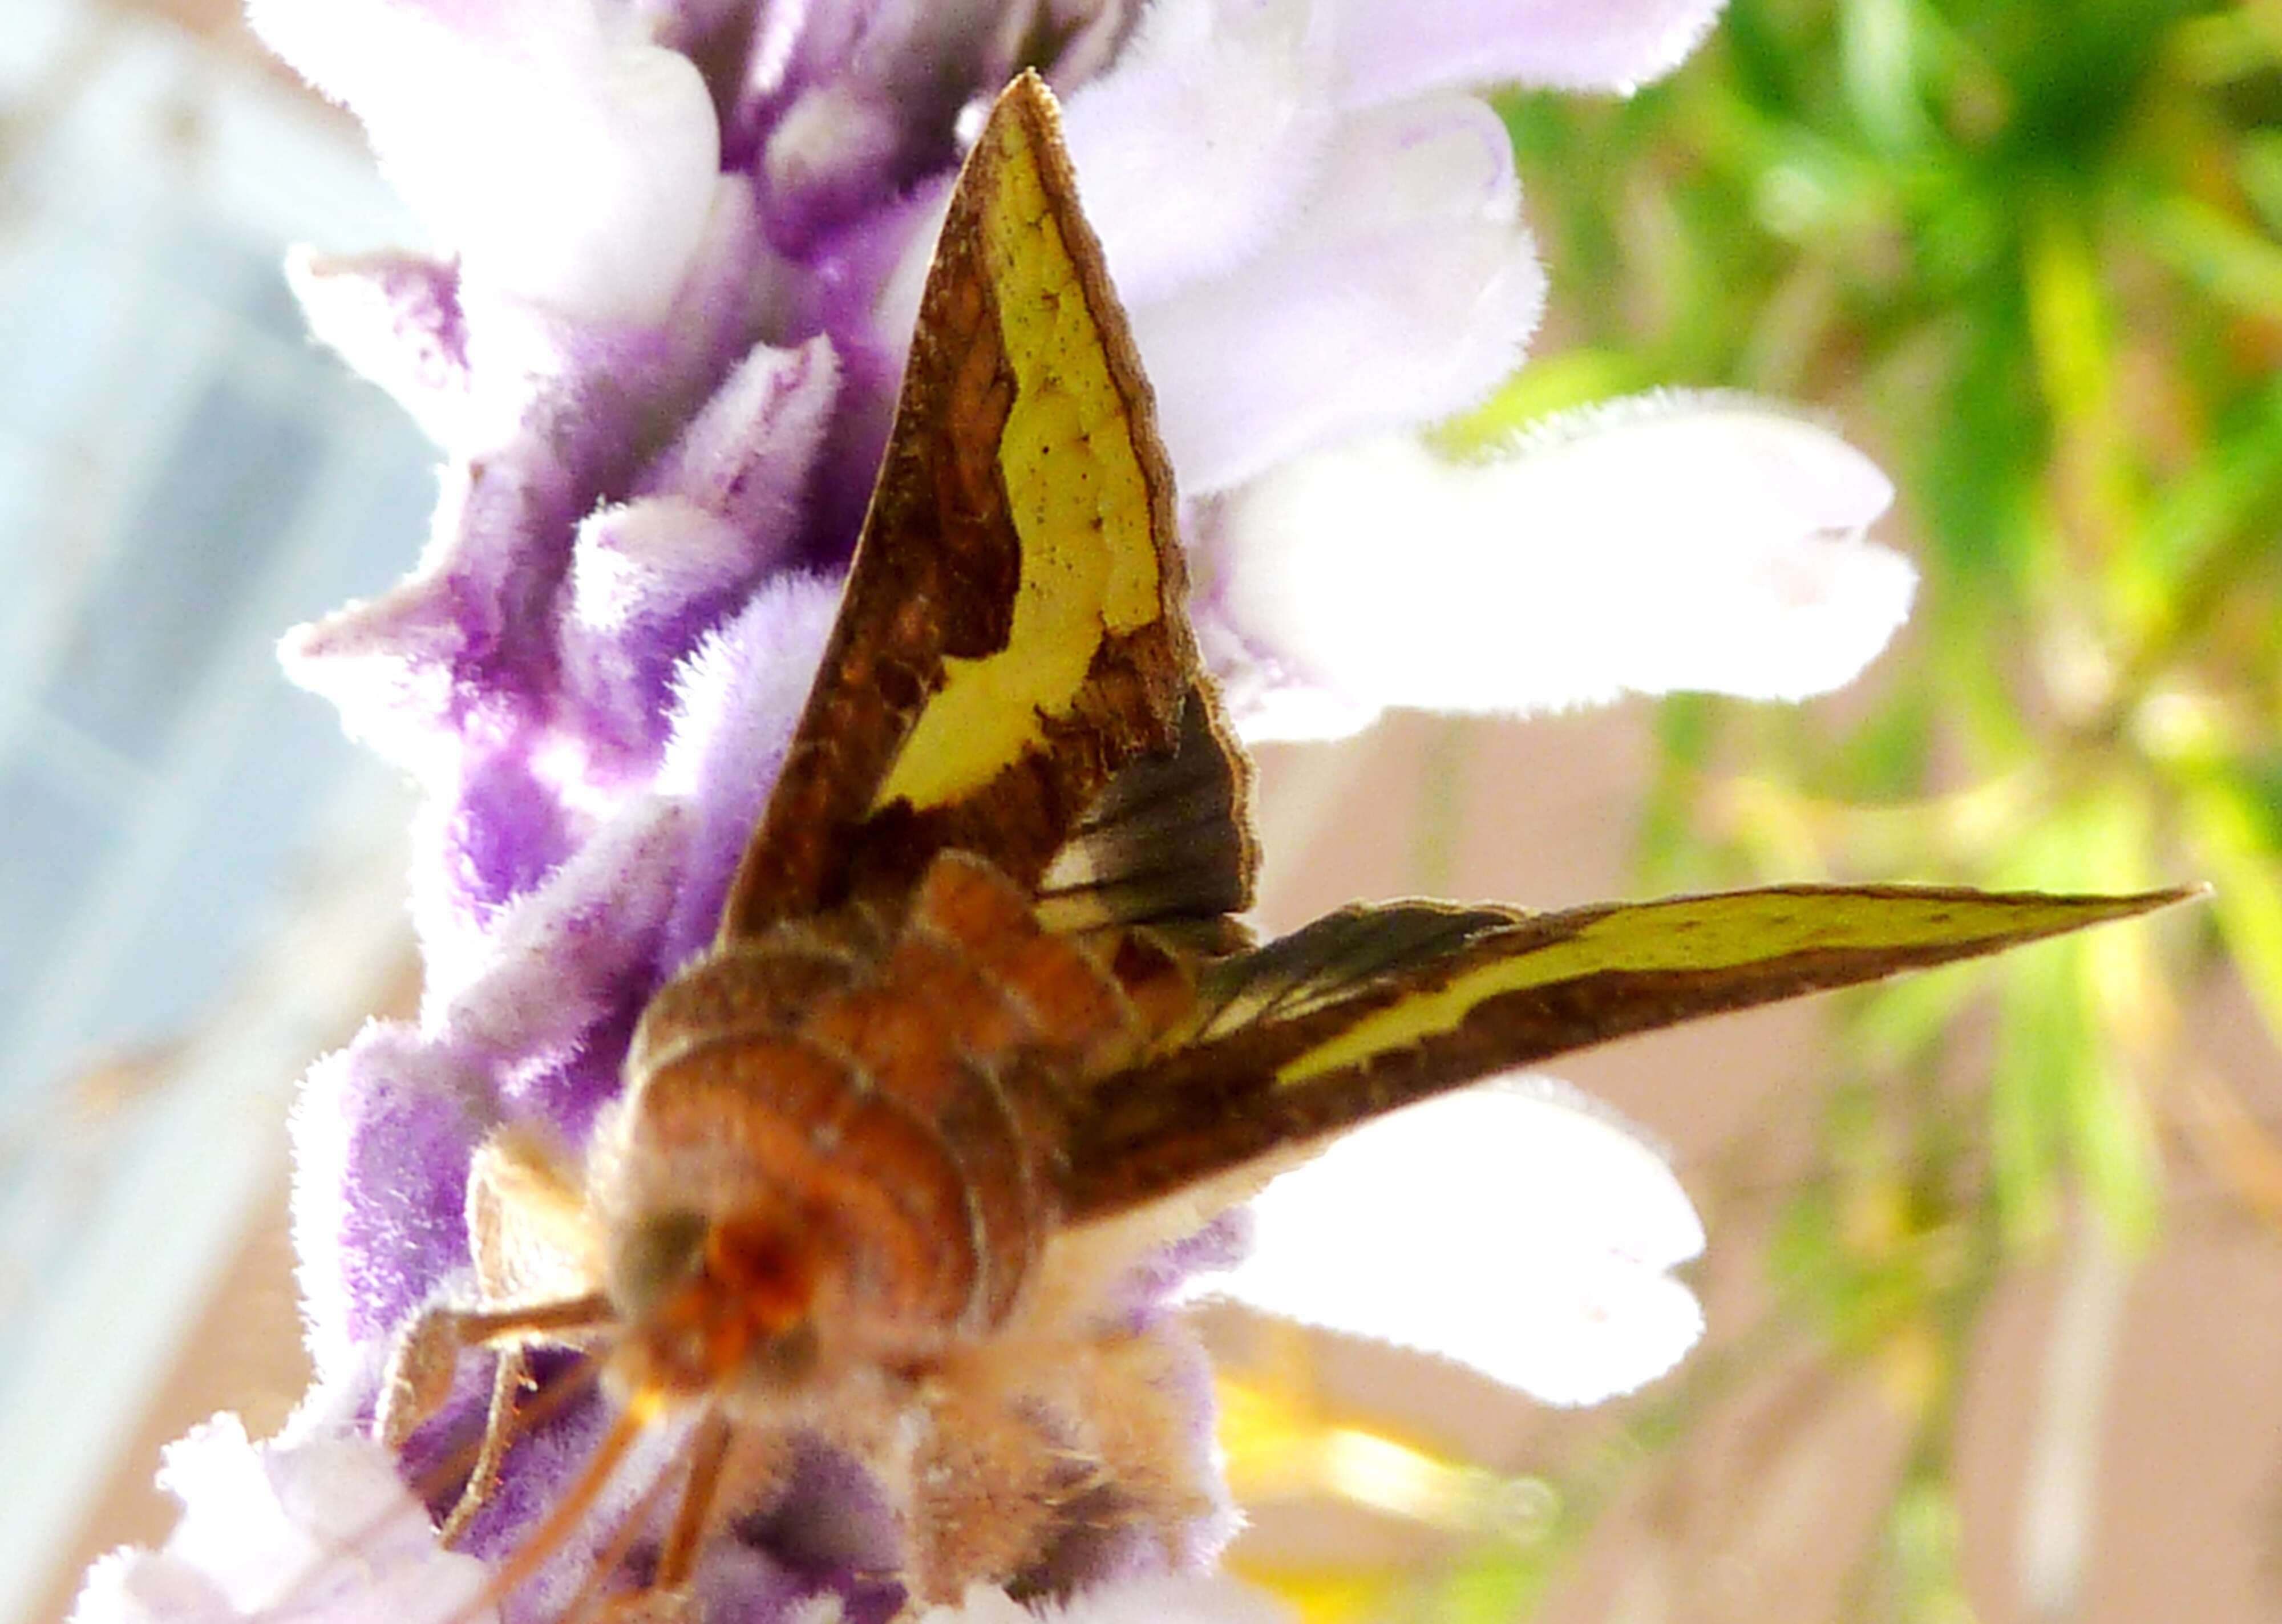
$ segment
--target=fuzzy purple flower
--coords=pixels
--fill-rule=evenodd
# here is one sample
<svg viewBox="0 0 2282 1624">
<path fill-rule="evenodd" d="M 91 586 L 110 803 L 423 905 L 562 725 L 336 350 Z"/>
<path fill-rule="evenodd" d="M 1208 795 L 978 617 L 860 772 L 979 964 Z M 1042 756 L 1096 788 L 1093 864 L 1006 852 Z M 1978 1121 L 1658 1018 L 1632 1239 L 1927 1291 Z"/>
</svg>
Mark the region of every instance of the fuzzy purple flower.
<svg viewBox="0 0 2282 1624">
<path fill-rule="evenodd" d="M 254 23 L 286 59 L 362 119 L 384 168 L 433 231 L 445 256 L 297 257 L 290 271 L 316 333 L 416 416 L 446 457 L 430 544 L 404 583 L 287 639 L 288 669 L 423 786 L 412 900 L 429 975 L 417 1021 L 376 1024 L 311 1074 L 295 1115 L 296 1225 L 311 1346 L 336 1423 L 370 1418 L 378 1350 L 423 1302 L 468 1288 L 470 1159 L 505 1123 L 574 1152 L 612 1096 L 633 1022 L 657 985 L 705 942 L 814 670 L 880 454 L 930 250 L 963 138 L 1014 69 L 1036 64 L 1060 91 L 1080 183 L 1150 374 L 1183 495 L 1200 639 L 1254 736 L 1352 729 L 1389 704 L 1509 711 L 1688 687 L 1792 697 L 1843 683 L 1882 647 L 1908 603 L 1908 567 L 1860 537 L 1889 497 L 1877 470 L 1824 432 L 1745 401 L 1669 397 L 1557 424 L 1493 462 L 1456 467 L 1422 448 L 1419 430 L 1475 402 L 1517 364 L 1544 298 L 1504 128 L 1469 87 L 1505 80 L 1617 90 L 1670 69 L 1711 22 L 1718 0 L 252 0 Z M 1415 1327 L 1411 1338 L 1570 1403 L 1649 1378 L 1696 1334 L 1693 1299 L 1663 1274 L 1701 1239 L 1669 1171 L 1621 1132 L 1544 1092 L 1460 1107 L 1479 1144 L 1548 1144 L 1613 1213 L 1609 1236 L 1560 1234 L 1528 1287 L 1598 1326 L 1644 1325 L 1568 1361 L 1480 1352 L 1556 1322 Z M 894 1566 L 893 1531 L 860 1471 L 820 1458 L 709 1555 L 695 1588 L 710 1609 L 772 1620 L 808 1590 L 885 1608 L 858 1575 Z M 599 1400 L 570 1405 L 523 1445 L 464 1548 L 493 1560 L 517 1545 L 599 1428 Z M 1069 1553 L 1067 1581 L 1109 1577 L 1176 1551 L 1201 1566 L 1230 1527 L 1225 1505 L 1204 1505 L 1184 1527 Z M 1135 1282 L 1131 1309 L 1193 1395 L 1195 1458 L 1209 1456 L 1203 1371 L 1163 1309 L 1195 1258 Z M 1292 1185 L 1238 1295 L 1300 1316 L 1350 1323 L 1277 1240 Z M 172 1550 L 115 1561 L 81 1617 L 170 1616 L 144 1563 L 200 1564 Z M 512 1604 L 531 1617 L 564 1602 L 590 1550 L 567 1549 Z M 259 1458 L 280 1482 L 342 1441 L 313 1424 Z M 276 1610 L 217 1580 L 182 1611 L 240 1617 Z M 1319 1189 L 1391 1173 L 1330 1162 Z M 1452 1223 L 1542 1224 L 1543 1214 L 1467 1211 Z M 472 1368 L 439 1437 L 481 1402 Z"/>
</svg>

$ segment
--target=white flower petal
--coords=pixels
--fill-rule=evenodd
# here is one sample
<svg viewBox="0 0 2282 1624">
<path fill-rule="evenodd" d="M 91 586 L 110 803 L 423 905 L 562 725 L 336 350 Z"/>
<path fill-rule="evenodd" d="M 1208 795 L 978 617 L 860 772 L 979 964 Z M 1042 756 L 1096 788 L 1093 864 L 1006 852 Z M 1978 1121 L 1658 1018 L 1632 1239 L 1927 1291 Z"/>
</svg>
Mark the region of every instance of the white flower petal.
<svg viewBox="0 0 2282 1624">
<path fill-rule="evenodd" d="M 902 136 L 893 113 L 851 83 L 826 83 L 801 92 L 770 133 L 760 168 L 773 195 L 783 199 L 825 194 L 869 173 L 886 168 Z"/>
<path fill-rule="evenodd" d="M 1303 449 L 1354 434 L 1431 419 L 1469 406 L 1511 370 L 1542 307 L 1544 279 L 1519 218 L 1509 139 L 1494 112 L 1476 99 L 1456 96 L 1415 100 L 1347 120 L 1326 152 L 1302 210 L 1267 251 L 1228 276 L 1131 311 L 1136 339 L 1155 387 L 1162 431 L 1184 493 L 1193 497 L 1230 488 Z"/>
<path fill-rule="evenodd" d="M 752 533 L 750 552 L 757 559 L 774 562 L 795 544 L 812 462 L 828 428 L 842 382 L 839 360 L 829 338 L 819 334 L 794 349 L 756 344 L 644 478 L 641 490 L 685 496 Z"/>
<path fill-rule="evenodd" d="M 1370 726 L 1379 715 L 1379 706 L 1324 686 L 1245 636 L 1230 621 L 1216 596 L 1199 595 L 1191 605 L 1200 655 L 1219 682 L 1224 711 L 1240 737 L 1247 743 L 1328 741 L 1347 738 Z"/>
<path fill-rule="evenodd" d="M 1440 87 L 1514 82 L 1574 89 L 1627 91 L 1676 67 L 1709 30 L 1725 0 L 1348 0 L 1340 44 L 1342 101 L 1362 105 Z"/>
<path fill-rule="evenodd" d="M 1748 697 L 1797 699 L 1850 681 L 1885 645 L 1907 612 L 1915 575 L 1905 558 L 1861 537 L 1890 501 L 1890 486 L 1872 462 L 1826 431 L 1735 398 L 1673 396 L 1581 415 L 1496 462 L 1454 464 L 1406 438 L 1373 439 L 1293 461 L 1233 494 L 1210 541 L 1217 607 L 1245 642 L 1356 702 L 1467 711 L 1539 709 L 1609 700 L 1624 692 L 1718 691 Z"/>
<path fill-rule="evenodd" d="M 516 897 L 489 922 L 480 939 L 423 921 L 434 934 L 431 946 L 423 999 L 423 1026 L 460 1054 L 504 1063 L 569 1054 L 648 961 L 675 897 L 688 813 L 679 802 L 650 796 L 602 826 L 537 888 Z"/>
<path fill-rule="evenodd" d="M 1331 130 L 1328 8 L 1308 0 L 1241 4 L 1224 0 L 1168 0 L 1147 10 L 1110 74 L 1073 90 L 1064 105 L 1064 128 L 1087 210 L 1122 297 L 1130 306 L 1162 299 L 1186 284 L 1222 273 L 1257 251 L 1297 208 Z"/>
<path fill-rule="evenodd" d="M 443 245 L 459 255 L 469 276 L 575 318 L 640 323 L 661 316 L 687 269 L 711 208 L 719 136 L 710 95 L 694 64 L 634 33 L 625 12 L 605 12 L 591 0 L 490 0 L 489 4 L 423 6 L 389 0 L 252 0 L 251 19 L 268 42 L 327 94 L 343 101 L 363 120 L 385 174 Z"/>
<path fill-rule="evenodd" d="M 107 1553 L 89 1567 L 69 1616 L 69 1624 L 232 1624 L 237 1616 L 220 1588 L 191 1565 L 163 1552 L 122 1547 Z"/>
<path fill-rule="evenodd" d="M 767 783 L 776 773 L 774 756 L 789 735 L 814 680 L 821 652 L 841 607 L 841 580 L 787 571 L 765 585 L 738 618 L 704 636 L 677 673 L 675 711 L 667 750 L 653 788 L 662 795 L 690 799 L 733 773 L 714 758 L 725 750 L 750 782 Z"/>
<path fill-rule="evenodd" d="M 1335 1143 L 1317 1160 L 1277 1179 L 1255 1203 L 1254 1251 L 1230 1274 L 1199 1283 L 1202 1290 L 1309 1324 L 1420 1348 L 1461 1362 L 1550 1403 L 1585 1404 L 1634 1388 L 1669 1370 L 1702 1332 L 1702 1313 L 1689 1290 L 1664 1271 L 1701 1251 L 1704 1232 L 1686 1193 L 1664 1162 L 1603 1108 L 1545 1079 L 1526 1085 L 1475 1088 L 1409 1108 Z"/>
<path fill-rule="evenodd" d="M 919 1624 L 1292 1624 L 1291 1613 L 1272 1597 L 1222 1574 L 1160 1573 L 1120 1579 L 1085 1589 L 1062 1602 L 1040 1604 L 1034 1610 L 1011 1599 L 1003 1590 L 985 1584 L 971 1585 L 956 1605 L 936 1605 L 920 1615 Z"/>
<path fill-rule="evenodd" d="M 939 181 L 921 190 L 907 201 L 903 248 L 882 279 L 871 312 L 871 336 L 883 356 L 899 369 L 907 356 L 935 249 L 948 213 L 950 183 Z"/>
<path fill-rule="evenodd" d="M 752 568 L 742 536 L 731 523 L 682 496 L 653 496 L 598 509 L 579 523 L 574 543 L 565 613 L 566 637 L 598 642 L 618 634 L 635 621 L 664 619 L 702 595 L 724 590 Z"/>
<path fill-rule="evenodd" d="M 492 1610 L 471 1611 L 491 1577 L 484 1562 L 442 1549 L 423 1510 L 404 1488 L 389 1453 L 358 1433 L 252 1445 L 237 1417 L 222 1414 L 167 1449 L 159 1481 L 183 1504 L 182 1519 L 161 1551 L 117 1551 L 93 1568 L 73 1612 L 74 1624 L 136 1624 L 250 1619 L 323 1620 L 323 1624 L 433 1624 L 491 1619 Z"/>
<path fill-rule="evenodd" d="M 386 390 L 438 445 L 456 449 L 467 446 L 471 388 L 455 288 L 448 268 L 408 256 L 376 255 L 349 259 L 322 255 L 303 245 L 288 252 L 286 276 L 315 338 L 334 349 L 353 369 Z"/>
</svg>

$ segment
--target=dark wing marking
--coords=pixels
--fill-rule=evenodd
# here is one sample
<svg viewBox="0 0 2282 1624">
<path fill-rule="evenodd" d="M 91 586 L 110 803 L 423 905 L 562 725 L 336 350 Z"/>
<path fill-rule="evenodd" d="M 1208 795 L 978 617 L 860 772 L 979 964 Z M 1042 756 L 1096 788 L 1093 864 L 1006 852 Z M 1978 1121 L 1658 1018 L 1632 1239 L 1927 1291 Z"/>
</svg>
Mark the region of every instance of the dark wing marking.
<svg viewBox="0 0 2282 1624">
<path fill-rule="evenodd" d="M 1039 919 L 1052 930 L 1075 932 L 1110 926 L 1148 926 L 1179 937 L 1196 928 L 1216 936 L 1222 919 L 1251 907 L 1258 855 L 1249 815 L 1250 763 L 1228 733 L 1209 685 L 1200 679 L 1191 689 L 1183 711 L 1179 746 L 1171 755 L 1145 757 L 1123 768 L 1081 820 L 1039 882 Z"/>
<path fill-rule="evenodd" d="M 1261 1022 L 1286 1021 L 1363 991 L 1407 968 L 1444 960 L 1486 933 L 1519 925 L 1528 917 L 1517 910 L 1419 900 L 1382 905 L 1349 905 L 1283 937 L 1207 966 L 1200 975 L 1195 1039 L 1208 1040 Z"/>
</svg>

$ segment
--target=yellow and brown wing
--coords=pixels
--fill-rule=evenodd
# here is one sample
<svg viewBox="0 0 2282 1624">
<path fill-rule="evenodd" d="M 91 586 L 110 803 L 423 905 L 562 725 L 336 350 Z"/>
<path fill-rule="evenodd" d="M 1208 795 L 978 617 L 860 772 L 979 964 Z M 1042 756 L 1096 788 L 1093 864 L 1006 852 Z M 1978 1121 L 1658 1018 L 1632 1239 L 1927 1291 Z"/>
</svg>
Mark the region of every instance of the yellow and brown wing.
<svg viewBox="0 0 2282 1624">
<path fill-rule="evenodd" d="M 890 439 L 818 680 L 724 913 L 725 940 L 857 898 L 900 899 L 937 852 L 954 846 L 983 854 L 1025 888 L 1036 888 L 1119 773 L 1135 763 L 1174 758 L 1208 710 L 1187 619 L 1170 470 L 1154 427 L 1153 400 L 1092 233 L 1082 216 L 1051 93 L 1027 74 L 1000 97 L 957 183 L 927 284 Z M 1211 727 L 1205 733 L 1239 803 L 1242 769 Z"/>
<path fill-rule="evenodd" d="M 1423 902 L 1349 909 L 1207 970 L 1200 1015 L 1184 1042 L 1100 1086 L 1075 1129 L 1062 1197 L 1073 1224 L 1105 1218 L 1336 1134 L 1428 1096 L 1630 1033 L 1975 956 L 2152 910 L 2195 893 L 2176 890 L 2108 898 L 1889 887 L 1781 887 L 1542 914 Z"/>
</svg>

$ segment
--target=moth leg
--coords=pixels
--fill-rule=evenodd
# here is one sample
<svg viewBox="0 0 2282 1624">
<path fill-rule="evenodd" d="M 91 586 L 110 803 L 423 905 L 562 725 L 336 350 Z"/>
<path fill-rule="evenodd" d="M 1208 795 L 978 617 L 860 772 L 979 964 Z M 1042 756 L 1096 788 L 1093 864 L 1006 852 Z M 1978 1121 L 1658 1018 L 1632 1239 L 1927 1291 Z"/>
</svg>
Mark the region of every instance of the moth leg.
<svg viewBox="0 0 2282 1624">
<path fill-rule="evenodd" d="M 610 1624 L 674 1624 L 690 1615 L 692 1598 L 678 1581 L 671 1588 L 658 1576 L 631 1591 L 604 1595 L 607 1585 L 619 1571 L 649 1523 L 658 1503 L 666 1496 L 671 1479 L 681 1463 L 676 1462 L 664 1469 L 624 1515 L 607 1545 L 601 1550 L 569 1605 L 555 1615 L 555 1624 L 588 1624 L 598 1618 Z"/>
<path fill-rule="evenodd" d="M 561 1338 L 607 1325 L 613 1315 L 601 1291 L 592 1226 L 583 1210 L 576 1182 L 548 1148 L 514 1129 L 501 1129 L 478 1146 L 470 1167 L 466 1214 L 479 1305 L 470 1309 L 439 1300 L 429 1301 L 397 1334 L 384 1371 L 374 1426 L 374 1435 L 391 1449 L 400 1451 L 412 1433 L 448 1399 L 461 1353 L 482 1346 Z M 504 1449 L 500 1423 L 513 1411 L 496 1379 L 485 1449 Z"/>
<path fill-rule="evenodd" d="M 718 1413 L 709 1413 L 700 1423 L 692 1442 L 688 1472 L 666 1542 L 661 1550 L 652 1585 L 654 1590 L 680 1591 L 690 1576 L 718 1493 L 734 1435 L 732 1424 Z"/>
<path fill-rule="evenodd" d="M 716 1411 L 702 1419 L 687 1441 L 682 1488 L 671 1526 L 648 1581 L 634 1590 L 608 1597 L 598 1611 L 609 1624 L 680 1624 L 695 1616 L 696 1602 L 688 1587 L 706 1535 L 716 1519 L 713 1513 L 726 1499 L 730 1504 L 740 1480 L 751 1474 L 753 1463 L 742 1459 L 732 1464 L 733 1446 L 745 1442 L 753 1429 L 740 1429 Z M 664 1479 L 634 1511 L 599 1564 L 591 1585 L 623 1561 L 636 1535 L 648 1524 L 653 1500 L 664 1487 Z M 771 1481 L 780 1476 L 784 1449 L 771 1451 L 761 1469 Z M 563 1624 L 574 1624 L 583 1609 L 575 1604 Z"/>
<path fill-rule="evenodd" d="M 498 1487 L 502 1462 L 513 1438 L 516 1419 L 516 1402 L 529 1377 L 527 1356 L 521 1348 L 512 1348 L 501 1351 L 494 1364 L 493 1388 L 477 1457 L 455 1504 L 439 1527 L 439 1541 L 448 1547 L 459 1537 Z"/>
<path fill-rule="evenodd" d="M 424 1306 L 397 1336 L 383 1376 L 372 1434 L 392 1452 L 400 1452 L 413 1434 L 450 1395 L 460 1353 L 499 1341 L 492 1388 L 474 1462 L 454 1504 L 438 1527 L 439 1542 L 448 1546 L 462 1534 L 498 1487 L 503 1458 L 514 1439 L 517 1422 L 516 1399 L 528 1382 L 528 1363 L 524 1343 L 535 1338 L 571 1334 L 608 1324 L 615 1313 L 607 1299 L 597 1294 L 564 1301 L 501 1309 L 463 1309 L 436 1302 Z"/>
<path fill-rule="evenodd" d="M 429 1303 L 396 1333 L 381 1379 L 373 1430 L 376 1439 L 392 1452 L 400 1452 L 414 1431 L 449 1397 L 460 1353 L 469 1343 L 462 1328 L 463 1312 L 441 1303 Z"/>
<path fill-rule="evenodd" d="M 450 1394 L 460 1354 L 472 1348 L 536 1340 L 562 1340 L 609 1325 L 616 1320 L 615 1309 L 603 1294 L 593 1293 L 555 1302 L 468 1309 L 434 1301 L 423 1306 L 395 1336 L 381 1381 L 372 1435 L 391 1450 L 400 1450 L 414 1431 L 440 1408 Z"/>
</svg>

